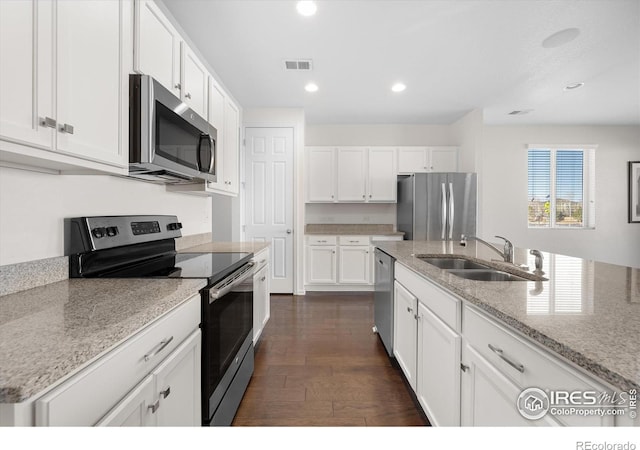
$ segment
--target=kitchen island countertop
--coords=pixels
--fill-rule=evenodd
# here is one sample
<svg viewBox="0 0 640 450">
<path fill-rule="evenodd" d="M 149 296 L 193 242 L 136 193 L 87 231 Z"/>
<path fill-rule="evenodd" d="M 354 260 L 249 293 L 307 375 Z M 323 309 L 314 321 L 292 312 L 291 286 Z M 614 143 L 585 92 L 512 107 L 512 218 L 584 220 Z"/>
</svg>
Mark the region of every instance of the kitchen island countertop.
<svg viewBox="0 0 640 450">
<path fill-rule="evenodd" d="M 433 255 L 454 254 L 490 262 L 499 255 L 471 240 L 465 248 L 454 242 L 406 241 L 387 241 L 375 243 L 377 247 L 394 257 L 396 261 L 486 312 L 508 326 L 614 387 L 624 390 L 640 388 L 640 279 L 640 269 L 615 265 L 557 254 L 544 253 L 544 276 L 548 281 L 506 282 L 474 281 L 460 278 L 419 259 L 413 255 Z M 515 263 L 533 267 L 534 262 L 527 249 L 515 248 Z M 493 261 L 492 266 L 503 267 L 505 263 Z"/>
</svg>

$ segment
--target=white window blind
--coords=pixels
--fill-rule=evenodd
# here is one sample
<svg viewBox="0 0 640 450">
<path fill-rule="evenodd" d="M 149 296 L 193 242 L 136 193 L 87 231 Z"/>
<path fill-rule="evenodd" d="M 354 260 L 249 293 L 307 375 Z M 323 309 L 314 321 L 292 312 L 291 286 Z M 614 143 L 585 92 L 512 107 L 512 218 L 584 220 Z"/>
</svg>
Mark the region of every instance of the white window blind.
<svg viewBox="0 0 640 450">
<path fill-rule="evenodd" d="M 595 148 L 574 148 L 534 147 L 530 146 L 528 152 L 528 224 L 530 228 L 590 228 L 595 226 L 595 213 L 594 196 L 595 192 L 594 179 Z"/>
</svg>

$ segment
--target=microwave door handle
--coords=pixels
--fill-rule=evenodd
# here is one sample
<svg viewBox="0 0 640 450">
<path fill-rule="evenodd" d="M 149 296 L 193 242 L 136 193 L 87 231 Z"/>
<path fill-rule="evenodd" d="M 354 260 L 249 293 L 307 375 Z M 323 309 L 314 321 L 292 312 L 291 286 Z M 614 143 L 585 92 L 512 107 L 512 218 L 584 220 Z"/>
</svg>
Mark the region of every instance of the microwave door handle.
<svg viewBox="0 0 640 450">
<path fill-rule="evenodd" d="M 210 134 L 209 136 L 208 134 L 208 138 L 210 142 L 211 154 L 211 158 L 209 167 L 209 171 L 210 175 L 215 173 L 216 151 L 216 143 Z"/>
<path fill-rule="evenodd" d="M 201 133 L 199 140 L 198 146 L 196 152 L 196 164 L 198 172 L 202 172 L 202 164 L 201 157 L 202 145 L 203 139 L 206 139 L 208 135 L 202 134 Z"/>
</svg>

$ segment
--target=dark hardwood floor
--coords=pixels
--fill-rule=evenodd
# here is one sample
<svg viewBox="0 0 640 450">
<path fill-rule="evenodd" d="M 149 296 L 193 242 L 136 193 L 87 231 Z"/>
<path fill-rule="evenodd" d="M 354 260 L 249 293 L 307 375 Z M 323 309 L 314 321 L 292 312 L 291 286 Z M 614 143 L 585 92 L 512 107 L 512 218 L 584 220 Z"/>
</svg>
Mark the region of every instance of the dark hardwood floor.
<svg viewBox="0 0 640 450">
<path fill-rule="evenodd" d="M 233 422 L 234 426 L 401 426 L 428 425 L 424 415 L 417 409 L 398 367 L 393 367 L 377 335 L 372 332 L 373 318 L 373 293 L 311 293 L 305 296 L 271 295 L 271 318 L 266 327 L 255 355 L 255 372 Z"/>
</svg>

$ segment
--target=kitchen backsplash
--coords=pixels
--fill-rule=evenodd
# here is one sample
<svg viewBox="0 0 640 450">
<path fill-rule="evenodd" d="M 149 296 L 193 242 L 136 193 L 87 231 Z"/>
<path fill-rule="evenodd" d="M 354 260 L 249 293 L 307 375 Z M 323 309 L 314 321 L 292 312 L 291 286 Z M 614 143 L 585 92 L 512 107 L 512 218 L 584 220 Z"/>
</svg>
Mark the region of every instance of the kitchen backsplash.
<svg viewBox="0 0 640 450">
<path fill-rule="evenodd" d="M 322 204 L 306 203 L 305 224 L 390 224 L 395 226 L 396 220 L 396 204 Z"/>
</svg>

